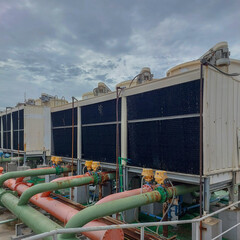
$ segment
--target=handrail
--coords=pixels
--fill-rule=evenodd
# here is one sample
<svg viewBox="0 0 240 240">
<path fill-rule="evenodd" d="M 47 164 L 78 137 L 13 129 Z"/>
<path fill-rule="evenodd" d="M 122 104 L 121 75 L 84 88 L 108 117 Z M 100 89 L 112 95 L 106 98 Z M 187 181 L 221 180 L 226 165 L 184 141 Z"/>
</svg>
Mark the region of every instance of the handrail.
<svg viewBox="0 0 240 240">
<path fill-rule="evenodd" d="M 236 202 L 231 204 L 212 213 L 203 216 L 203 217 L 196 219 L 188 220 L 174 221 L 156 222 L 136 223 L 131 224 L 111 225 L 105 226 L 91 227 L 71 228 L 67 228 L 59 229 L 44 233 L 29 237 L 25 238 L 27 240 L 37 240 L 45 237 L 52 236 L 55 240 L 57 235 L 57 234 L 72 233 L 77 233 L 93 231 L 107 230 L 116 229 L 136 228 L 140 227 L 141 229 L 141 239 L 144 239 L 144 227 L 171 225 L 181 224 L 185 224 L 194 223 L 202 221 L 207 218 L 213 216 L 230 208 L 238 204 L 240 204 L 240 200 Z M 213 240 L 217 238 L 212 239 Z M 235 227 L 237 226 L 236 224 Z"/>
</svg>

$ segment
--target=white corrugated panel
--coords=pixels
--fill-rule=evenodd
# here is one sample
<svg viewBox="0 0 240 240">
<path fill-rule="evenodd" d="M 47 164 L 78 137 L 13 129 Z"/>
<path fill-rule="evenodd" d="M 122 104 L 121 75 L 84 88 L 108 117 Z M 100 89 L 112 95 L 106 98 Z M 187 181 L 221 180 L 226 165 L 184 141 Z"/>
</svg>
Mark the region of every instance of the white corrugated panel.
<svg viewBox="0 0 240 240">
<path fill-rule="evenodd" d="M 26 151 L 28 155 L 29 154 L 42 154 L 44 150 L 45 151 L 46 151 L 48 156 L 50 154 L 51 142 L 50 113 L 50 108 L 46 107 L 38 106 L 26 106 L 24 110 L 24 151 Z"/>
<path fill-rule="evenodd" d="M 222 74 L 207 67 L 204 70 L 204 111 L 203 115 L 204 121 L 204 130 L 203 134 L 204 140 L 204 173 L 205 175 L 229 171 L 239 168 L 239 157 L 237 151 L 237 132 L 240 127 L 240 81 Z"/>
</svg>

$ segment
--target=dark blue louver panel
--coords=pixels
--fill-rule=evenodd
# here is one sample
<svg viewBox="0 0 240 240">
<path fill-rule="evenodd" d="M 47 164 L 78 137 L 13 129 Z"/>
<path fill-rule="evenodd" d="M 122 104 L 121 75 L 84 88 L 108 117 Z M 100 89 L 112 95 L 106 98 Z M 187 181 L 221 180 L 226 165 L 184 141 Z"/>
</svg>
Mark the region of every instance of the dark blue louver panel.
<svg viewBox="0 0 240 240">
<path fill-rule="evenodd" d="M 101 102 L 94 104 L 89 105 L 81 107 L 82 124 L 104 123 L 107 122 L 115 122 L 116 120 L 116 100 L 114 99 L 115 100 L 104 101 L 106 102 Z M 121 98 L 119 101 L 119 119 L 121 119 Z"/>
<path fill-rule="evenodd" d="M 116 99 L 106 101 L 81 107 L 82 125 L 82 158 L 97 161 L 102 161 L 112 163 L 116 163 L 116 124 L 108 124 L 116 121 Z M 119 99 L 118 110 L 119 116 L 119 120 L 121 120 L 121 99 Z M 90 126 L 87 125 L 90 124 Z M 120 124 L 119 127 L 120 130 Z"/>
<path fill-rule="evenodd" d="M 3 116 L 2 118 L 3 122 L 3 148 L 7 149 L 11 149 L 11 113 L 7 113 L 9 114 Z"/>
<path fill-rule="evenodd" d="M 53 155 L 67 157 L 71 158 L 72 154 L 72 128 L 60 128 L 58 129 L 53 129 L 53 140 L 54 144 Z M 75 126 L 74 131 L 74 158 L 78 157 L 77 156 L 77 129 Z"/>
<path fill-rule="evenodd" d="M 18 150 L 18 143 L 19 145 L 19 150 L 24 150 L 24 110 L 20 110 L 12 113 L 13 127 L 13 148 L 14 150 Z"/>
<path fill-rule="evenodd" d="M 97 126 L 83 127 L 82 130 L 82 151 L 83 153 L 82 158 L 97 161 L 102 161 L 111 163 L 115 163 L 116 161 L 116 125 L 100 125 L 102 126 Z"/>
<path fill-rule="evenodd" d="M 186 118 L 170 120 L 135 123 L 130 123 L 128 126 L 128 155 L 131 160 L 131 165 L 137 166 L 177 172 L 193 174 L 199 174 L 199 117 L 194 118 Z"/>
<path fill-rule="evenodd" d="M 17 132 L 19 131 L 14 131 L 13 134 L 13 148 L 14 150 L 18 150 L 18 138 L 19 140 L 19 150 L 24 150 L 24 145 L 23 141 L 24 135 L 24 131 L 19 130 L 21 131 Z M 18 135 L 19 133 L 19 137 Z"/>
<path fill-rule="evenodd" d="M 67 157 L 71 158 L 72 156 L 72 110 L 71 108 L 69 109 L 51 113 L 52 123 L 53 142 L 52 153 L 53 155 Z M 74 127 L 74 158 L 78 157 L 77 156 L 77 127 Z M 74 111 L 74 125 L 77 125 L 77 109 L 75 106 Z"/>
<path fill-rule="evenodd" d="M 72 109 L 69 109 L 65 110 L 56 112 L 52 112 L 51 116 L 52 118 L 52 127 L 73 126 L 72 125 Z M 77 125 L 77 108 L 74 108 L 74 125 Z"/>
<path fill-rule="evenodd" d="M 131 160 L 130 164 L 136 166 L 152 168 L 183 173 L 194 174 L 199 174 L 199 115 L 200 82 L 198 79 L 193 81 L 184 83 L 127 97 L 128 113 L 128 120 L 131 120 L 128 124 L 128 156 Z M 160 118 L 153 121 L 150 118 Z M 140 120 L 137 122 L 133 121 Z"/>
<path fill-rule="evenodd" d="M 11 133 L 9 132 L 3 132 L 3 148 L 7 149 L 11 149 Z"/>
<path fill-rule="evenodd" d="M 141 119 L 160 117 L 174 116 L 181 115 L 199 113 L 199 101 L 200 81 L 198 80 L 180 84 L 164 88 L 142 93 L 127 97 L 128 113 L 128 120 Z"/>
<path fill-rule="evenodd" d="M 13 126 L 13 130 L 18 130 L 18 111 L 12 113 Z"/>
</svg>

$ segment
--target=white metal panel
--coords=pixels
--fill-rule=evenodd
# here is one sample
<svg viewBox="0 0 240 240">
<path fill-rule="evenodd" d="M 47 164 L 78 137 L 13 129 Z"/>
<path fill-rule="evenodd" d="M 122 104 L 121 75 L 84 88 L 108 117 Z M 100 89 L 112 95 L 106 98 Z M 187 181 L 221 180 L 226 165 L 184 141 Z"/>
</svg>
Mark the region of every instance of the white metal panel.
<svg viewBox="0 0 240 240">
<path fill-rule="evenodd" d="M 240 97 L 240 82 L 231 77 L 222 74 L 208 67 L 204 67 L 205 72 L 204 75 L 204 143 L 204 174 L 206 175 L 223 172 L 239 169 L 239 163 L 237 159 L 237 130 L 240 126 L 240 105 L 239 101 Z"/>
<path fill-rule="evenodd" d="M 28 154 L 42 154 L 44 150 L 48 154 L 46 155 L 50 155 L 51 141 L 50 109 L 46 107 L 38 106 L 26 106 L 24 110 L 24 151 Z"/>
<path fill-rule="evenodd" d="M 43 139 L 43 148 L 45 149 L 47 157 L 51 155 L 51 132 L 52 134 L 51 127 L 51 119 L 50 108 L 48 107 L 43 107 L 43 120 L 44 118 L 43 124 L 44 122 L 43 130 L 44 134 Z"/>
</svg>

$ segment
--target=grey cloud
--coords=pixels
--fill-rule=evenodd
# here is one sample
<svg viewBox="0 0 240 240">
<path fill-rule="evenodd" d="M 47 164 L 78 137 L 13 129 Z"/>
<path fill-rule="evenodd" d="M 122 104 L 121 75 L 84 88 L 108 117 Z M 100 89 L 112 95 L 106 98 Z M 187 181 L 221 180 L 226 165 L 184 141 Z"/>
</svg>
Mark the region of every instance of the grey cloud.
<svg viewBox="0 0 240 240">
<path fill-rule="evenodd" d="M 2 85 L 0 89 L 1 101 L 0 108 L 21 101 L 26 91 L 32 99 L 37 97 L 44 91 L 54 95 L 65 96 L 68 100 L 73 95 L 78 96 L 87 91 L 91 91 L 98 81 L 103 81 L 113 87 L 120 81 L 129 80 L 140 71 L 142 67 L 149 66 L 156 77 L 163 77 L 167 69 L 179 63 L 197 58 L 216 43 L 220 41 L 228 41 L 230 49 L 235 48 L 231 55 L 240 59 L 240 53 L 238 49 L 240 34 L 240 27 L 239 16 L 240 2 L 236 0 L 229 2 L 221 0 L 204 2 L 199 0 L 178 1 L 158 0 L 124 0 L 120 1 L 104 0 L 80 1 L 66 0 L 32 0 L 14 1 L 0 0 L 0 80 Z M 7 96 L 12 96 L 10 100 Z"/>
</svg>

